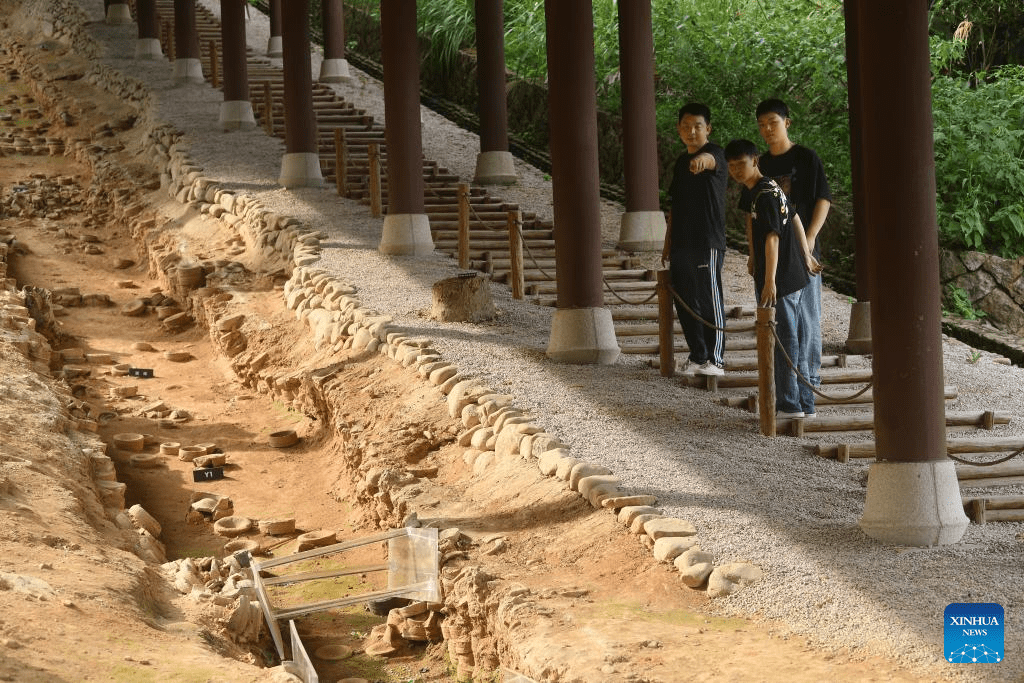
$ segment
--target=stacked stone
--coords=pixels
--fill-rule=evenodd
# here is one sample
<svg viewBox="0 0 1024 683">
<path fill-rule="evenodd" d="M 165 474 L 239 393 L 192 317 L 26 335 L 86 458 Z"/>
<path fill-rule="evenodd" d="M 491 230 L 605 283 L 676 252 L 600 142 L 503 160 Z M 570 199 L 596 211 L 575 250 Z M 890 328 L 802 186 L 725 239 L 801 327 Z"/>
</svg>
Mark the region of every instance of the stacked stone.
<svg viewBox="0 0 1024 683">
<path fill-rule="evenodd" d="M 235 642 L 242 644 L 257 642 L 263 629 L 264 617 L 252 580 L 248 578 L 234 557 L 230 555 L 221 560 L 212 557 L 183 559 L 162 564 L 161 569 L 168 581 L 180 593 L 197 603 L 221 607 L 219 622 Z"/>
<path fill-rule="evenodd" d="M 91 20 L 79 3 L 72 0 L 30 0 L 22 4 L 22 11 L 29 17 L 34 18 L 38 21 L 41 35 L 56 40 L 69 43 L 76 52 L 95 58 L 99 53 L 97 43 L 81 28 L 90 24 Z"/>
<path fill-rule="evenodd" d="M 440 642 L 444 637 L 442 633 L 443 624 L 442 603 L 436 603 L 417 601 L 403 607 L 390 610 L 386 622 L 371 629 L 370 638 L 371 643 L 365 649 L 366 654 L 373 656 L 385 656 L 398 652 L 401 644 L 399 639 L 415 642 Z"/>
<path fill-rule="evenodd" d="M 34 173 L 29 179 L 7 187 L 0 196 L 0 215 L 23 218 L 45 218 L 51 220 L 58 220 L 78 210 L 73 206 L 78 194 L 73 179 L 65 176 L 47 178 L 44 174 Z M 47 227 L 58 233 L 57 237 L 70 237 L 69 233 L 56 225 Z"/>
<path fill-rule="evenodd" d="M 492 680 L 500 666 L 496 638 L 487 634 L 493 633 L 495 623 L 508 628 L 525 615 L 536 614 L 539 610 L 534 602 L 529 600 L 530 590 L 520 585 L 504 585 L 478 567 L 466 566 L 457 571 L 445 570 L 442 576 L 442 584 L 446 598 L 446 611 L 448 615 L 441 626 L 450 659 L 456 666 L 456 681 L 463 683 L 480 680 Z"/>
</svg>

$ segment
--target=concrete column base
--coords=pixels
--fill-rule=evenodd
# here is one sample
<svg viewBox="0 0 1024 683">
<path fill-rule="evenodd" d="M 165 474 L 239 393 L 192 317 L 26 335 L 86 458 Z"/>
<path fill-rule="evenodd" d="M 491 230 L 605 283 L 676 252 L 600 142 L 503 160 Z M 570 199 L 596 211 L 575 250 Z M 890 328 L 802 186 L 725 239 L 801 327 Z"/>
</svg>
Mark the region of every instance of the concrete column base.
<svg viewBox="0 0 1024 683">
<path fill-rule="evenodd" d="M 620 234 L 617 248 L 624 251 L 632 252 L 661 251 L 664 246 L 664 242 L 667 226 L 664 212 L 660 211 L 639 211 L 627 212 L 622 215 L 620 229 Z"/>
<path fill-rule="evenodd" d="M 948 459 L 940 461 L 914 462 L 875 462 L 870 466 L 864 512 L 859 523 L 860 528 L 869 536 L 884 543 L 911 546 L 929 546 L 954 544 L 961 539 L 969 523 L 969 519 L 964 512 L 954 462 Z"/>
<path fill-rule="evenodd" d="M 266 56 L 273 58 L 283 58 L 283 40 L 281 36 L 271 36 L 268 41 L 268 44 Z"/>
<path fill-rule="evenodd" d="M 110 4 L 107 8 L 105 23 L 109 25 L 122 25 L 134 23 L 127 3 L 118 3 L 116 4 Z"/>
<path fill-rule="evenodd" d="M 332 83 L 347 82 L 351 80 L 349 65 L 346 59 L 342 58 L 333 58 L 331 59 L 324 59 L 321 65 L 318 81 L 322 83 Z"/>
<path fill-rule="evenodd" d="M 474 182 L 481 185 L 509 185 L 517 183 L 517 177 L 512 154 L 507 151 L 488 151 L 478 153 L 474 178 Z"/>
<path fill-rule="evenodd" d="M 620 353 L 615 333 L 611 311 L 607 307 L 578 309 L 557 309 L 553 316 L 549 341 L 546 355 L 553 360 L 564 363 L 609 365 L 616 361 Z"/>
<path fill-rule="evenodd" d="M 872 341 L 870 317 L 870 302 L 866 301 L 862 302 L 857 301 L 852 304 L 849 325 L 849 330 L 846 348 L 851 354 L 872 354 Z"/>
<path fill-rule="evenodd" d="M 221 103 L 219 118 L 219 123 L 222 130 L 229 131 L 233 131 L 237 130 L 246 131 L 252 130 L 256 128 L 256 123 L 252 106 L 250 101 L 245 100 L 243 101 L 225 101 Z"/>
<path fill-rule="evenodd" d="M 135 58 L 142 60 L 154 60 L 163 58 L 163 54 L 161 45 L 159 39 L 155 38 L 138 38 L 136 45 Z"/>
<path fill-rule="evenodd" d="M 384 219 L 381 240 L 378 248 L 381 253 L 392 255 L 404 255 L 423 256 L 432 253 L 434 248 L 427 214 L 387 214 Z"/>
<path fill-rule="evenodd" d="M 189 84 L 201 84 L 205 82 L 203 74 L 201 61 L 197 58 L 177 58 L 173 63 L 173 81 L 176 85 Z"/>
<path fill-rule="evenodd" d="M 301 187 L 321 187 L 325 184 L 320 167 L 319 155 L 315 153 L 285 153 L 282 159 L 282 167 L 278 182 L 286 188 Z"/>
</svg>

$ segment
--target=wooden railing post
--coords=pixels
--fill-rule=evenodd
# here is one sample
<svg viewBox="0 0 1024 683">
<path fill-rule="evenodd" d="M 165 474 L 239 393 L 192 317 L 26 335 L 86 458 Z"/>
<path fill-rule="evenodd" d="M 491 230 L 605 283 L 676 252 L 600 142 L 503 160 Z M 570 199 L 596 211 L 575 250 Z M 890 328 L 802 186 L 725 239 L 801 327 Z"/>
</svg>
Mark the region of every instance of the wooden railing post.
<svg viewBox="0 0 1024 683">
<path fill-rule="evenodd" d="M 509 235 L 510 253 L 510 269 L 509 278 L 513 299 L 524 299 L 525 283 L 523 268 L 523 249 L 522 234 L 519 227 L 520 221 L 520 211 L 517 209 L 508 211 L 507 216 L 507 223 Z"/>
<path fill-rule="evenodd" d="M 458 203 L 458 261 L 460 269 L 468 269 L 470 264 L 469 253 L 470 230 L 469 191 L 469 183 L 459 183 L 457 187 Z"/>
<path fill-rule="evenodd" d="M 209 40 L 209 47 L 210 69 L 210 78 L 212 87 L 216 89 L 219 87 L 219 76 L 218 55 L 217 44 L 215 40 Z"/>
<path fill-rule="evenodd" d="M 170 21 L 164 23 L 167 28 L 167 44 L 168 48 L 167 53 L 170 61 L 175 61 L 176 57 L 176 43 L 173 26 Z"/>
<path fill-rule="evenodd" d="M 264 82 L 264 125 L 267 135 L 273 136 L 274 130 L 273 100 L 271 83 L 269 80 Z"/>
<path fill-rule="evenodd" d="M 763 436 L 776 437 L 776 422 L 775 418 L 776 396 L 774 378 L 774 348 L 775 342 L 771 327 L 775 320 L 775 308 L 758 307 L 756 313 L 756 322 L 758 357 L 758 394 L 760 430 Z"/>
<path fill-rule="evenodd" d="M 340 126 L 334 130 L 335 160 L 337 195 L 344 196 L 346 192 L 347 182 L 347 149 L 345 131 L 343 127 Z"/>
<path fill-rule="evenodd" d="M 371 215 L 379 218 L 382 214 L 382 196 L 381 177 L 379 147 L 378 143 L 370 142 L 368 146 L 369 178 Z"/>
<path fill-rule="evenodd" d="M 675 373 L 674 346 L 674 310 L 671 289 L 671 274 L 669 269 L 657 270 L 657 282 L 656 287 L 658 304 L 659 342 L 659 353 L 660 375 L 664 377 L 673 377 Z"/>
</svg>

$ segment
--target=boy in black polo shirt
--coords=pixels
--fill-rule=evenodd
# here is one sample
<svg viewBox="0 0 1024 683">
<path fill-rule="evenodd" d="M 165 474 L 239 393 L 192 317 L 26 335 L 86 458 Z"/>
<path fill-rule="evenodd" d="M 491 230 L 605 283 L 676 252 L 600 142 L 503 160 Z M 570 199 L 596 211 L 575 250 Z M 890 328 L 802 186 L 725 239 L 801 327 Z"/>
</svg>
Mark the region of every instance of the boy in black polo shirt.
<svg viewBox="0 0 1024 683">
<path fill-rule="evenodd" d="M 746 140 L 732 140 L 725 149 L 729 172 L 733 179 L 749 190 L 751 258 L 749 264 L 755 283 L 759 306 L 776 306 L 776 327 L 779 343 L 776 348 L 775 367 L 776 407 L 779 418 L 803 418 L 807 407 L 802 401 L 799 381 L 782 354 L 783 348 L 802 375 L 807 376 L 808 334 L 802 323 L 800 305 L 811 273 L 819 273 L 820 267 L 808 250 L 802 226 L 793 222 L 799 220 L 792 215 L 786 196 L 775 181 L 762 175 L 758 167 L 758 151 L 755 144 Z"/>
<path fill-rule="evenodd" d="M 669 261 L 673 289 L 697 315 L 719 329 L 713 329 L 700 322 L 675 300 L 677 315 L 690 350 L 687 365 L 695 366 L 694 373 L 706 375 L 724 375 L 724 315 L 721 274 L 725 249 L 725 192 L 728 176 L 724 154 L 721 147 L 709 141 L 711 113 L 707 105 L 689 102 L 679 110 L 677 130 L 686 147 L 675 163 L 670 193 L 672 200 L 671 225 L 667 232 L 661 262 Z"/>
<path fill-rule="evenodd" d="M 821 160 L 811 148 L 791 142 L 788 133 L 791 123 L 788 106 L 781 99 L 766 99 L 756 107 L 756 117 L 760 134 L 768 146 L 768 152 L 760 156 L 759 167 L 763 175 L 775 180 L 785 193 L 790 205 L 802 222 L 809 250 L 816 260 L 820 260 L 819 232 L 823 226 L 831 205 L 830 189 Z M 808 333 L 808 371 L 805 375 L 813 386 L 820 386 L 821 348 L 821 277 L 812 274 L 806 294 L 801 299 L 801 316 Z M 803 410 L 813 418 L 814 395 L 809 387 L 800 384 Z M 741 209 L 746 210 L 745 202 L 741 202 Z"/>
</svg>

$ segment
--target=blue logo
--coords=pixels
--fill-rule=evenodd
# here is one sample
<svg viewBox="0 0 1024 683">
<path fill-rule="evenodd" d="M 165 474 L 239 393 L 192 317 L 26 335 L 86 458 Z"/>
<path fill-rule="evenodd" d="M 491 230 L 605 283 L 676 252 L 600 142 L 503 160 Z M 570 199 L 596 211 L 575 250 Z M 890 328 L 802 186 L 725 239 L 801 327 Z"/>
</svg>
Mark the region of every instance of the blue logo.
<svg viewBox="0 0 1024 683">
<path fill-rule="evenodd" d="M 996 603 L 951 603 L 944 610 L 944 656 L 947 661 L 953 663 L 999 663 L 1004 657 L 1004 608 Z"/>
</svg>

